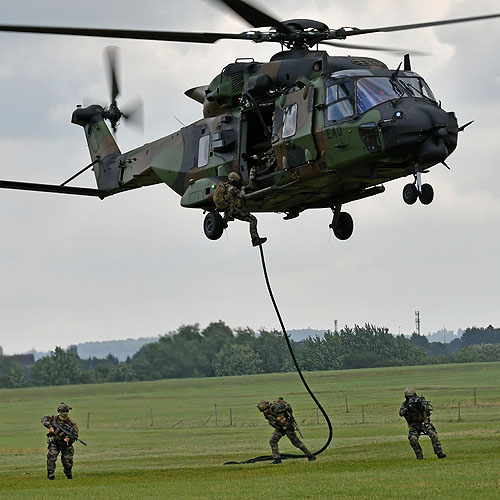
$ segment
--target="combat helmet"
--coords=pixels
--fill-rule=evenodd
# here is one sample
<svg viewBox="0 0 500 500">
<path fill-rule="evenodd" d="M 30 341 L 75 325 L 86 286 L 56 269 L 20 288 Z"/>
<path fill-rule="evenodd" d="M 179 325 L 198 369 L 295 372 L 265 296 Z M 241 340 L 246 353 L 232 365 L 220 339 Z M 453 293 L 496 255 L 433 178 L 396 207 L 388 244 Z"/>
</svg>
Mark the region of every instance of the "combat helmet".
<svg viewBox="0 0 500 500">
<path fill-rule="evenodd" d="M 61 403 L 57 408 L 58 413 L 64 412 L 68 412 L 73 408 L 70 407 L 66 404 L 62 402 Z"/>
<path fill-rule="evenodd" d="M 230 172 L 228 176 L 228 180 L 231 182 L 237 182 L 241 181 L 241 177 L 239 173 L 235 172 Z"/>
<path fill-rule="evenodd" d="M 257 408 L 260 409 L 258 410 L 262 412 L 269 408 L 270 404 L 269 402 L 270 401 L 262 400 L 258 403 Z"/>
<path fill-rule="evenodd" d="M 408 398 L 414 396 L 416 396 L 416 392 L 413 388 L 409 387 L 410 388 L 406 388 L 404 392 L 405 397 Z"/>
</svg>

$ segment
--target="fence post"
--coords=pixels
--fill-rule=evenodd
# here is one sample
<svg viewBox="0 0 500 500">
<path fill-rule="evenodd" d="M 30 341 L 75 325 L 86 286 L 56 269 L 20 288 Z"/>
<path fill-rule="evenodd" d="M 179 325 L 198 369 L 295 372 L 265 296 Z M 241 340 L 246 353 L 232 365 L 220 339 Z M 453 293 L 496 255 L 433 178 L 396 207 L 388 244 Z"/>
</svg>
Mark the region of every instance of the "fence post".
<svg viewBox="0 0 500 500">
<path fill-rule="evenodd" d="M 150 408 L 150 425 L 152 428 L 153 424 L 153 415 L 152 408 Z"/>
<path fill-rule="evenodd" d="M 231 426 L 233 425 L 232 420 L 232 408 L 228 409 L 230 410 L 230 426 Z"/>
<path fill-rule="evenodd" d="M 461 411 L 460 402 L 458 402 L 458 421 L 462 420 L 461 419 Z"/>
<path fill-rule="evenodd" d="M 215 403 L 214 407 L 215 423 L 216 427 L 217 425 L 217 421 L 218 423 L 217 416 L 217 406 Z"/>
<path fill-rule="evenodd" d="M 474 406 L 478 405 L 477 404 L 476 393 L 476 388 L 474 388 Z"/>
<path fill-rule="evenodd" d="M 316 408 L 316 413 L 317 415 L 316 414 L 317 425 L 319 425 L 319 408 Z"/>
<path fill-rule="evenodd" d="M 182 422 L 184 420 L 180 420 L 174 424 L 170 427 L 172 429 L 173 428 Z"/>
<path fill-rule="evenodd" d="M 362 422 L 364 425 L 364 406 L 361 406 L 362 412 Z"/>
<path fill-rule="evenodd" d="M 349 413 L 348 402 L 347 392 L 345 395 L 345 401 L 346 413 Z"/>
<path fill-rule="evenodd" d="M 90 412 L 88 412 L 87 419 L 87 429 L 89 429 L 90 423 Z"/>
</svg>

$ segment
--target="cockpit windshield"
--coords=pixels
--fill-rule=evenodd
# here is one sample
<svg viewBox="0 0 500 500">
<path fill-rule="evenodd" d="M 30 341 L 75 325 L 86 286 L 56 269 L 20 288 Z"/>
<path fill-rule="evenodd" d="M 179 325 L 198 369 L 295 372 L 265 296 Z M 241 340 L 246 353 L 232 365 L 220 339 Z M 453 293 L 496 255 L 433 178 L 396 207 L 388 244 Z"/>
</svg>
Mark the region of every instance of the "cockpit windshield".
<svg viewBox="0 0 500 500">
<path fill-rule="evenodd" d="M 402 97 L 404 94 L 403 90 L 398 87 L 394 81 L 387 77 L 367 77 L 358 79 L 356 83 L 357 109 L 358 114 L 362 114 L 373 107 L 383 102 Z"/>
<path fill-rule="evenodd" d="M 414 77 L 398 77 L 398 81 L 404 86 L 406 91 L 411 94 L 415 97 L 420 97 L 429 99 L 437 103 L 437 101 L 428 85 L 426 83 L 422 78 Z"/>
<path fill-rule="evenodd" d="M 355 79 L 351 78 L 334 80 L 327 88 L 326 107 L 327 121 L 337 121 L 363 114 L 370 109 L 381 103 L 392 100 L 398 100 L 403 97 L 410 97 L 426 99 L 431 101 L 437 102 L 431 90 L 422 78 L 417 75 L 413 76 L 395 75 L 391 76 L 365 76 Z"/>
<path fill-rule="evenodd" d="M 413 97 L 426 99 L 437 102 L 431 90 L 422 78 L 415 76 L 396 76 L 391 77 L 368 77 L 358 79 L 356 83 L 357 111 L 360 114 L 383 102 L 404 97 Z"/>
</svg>

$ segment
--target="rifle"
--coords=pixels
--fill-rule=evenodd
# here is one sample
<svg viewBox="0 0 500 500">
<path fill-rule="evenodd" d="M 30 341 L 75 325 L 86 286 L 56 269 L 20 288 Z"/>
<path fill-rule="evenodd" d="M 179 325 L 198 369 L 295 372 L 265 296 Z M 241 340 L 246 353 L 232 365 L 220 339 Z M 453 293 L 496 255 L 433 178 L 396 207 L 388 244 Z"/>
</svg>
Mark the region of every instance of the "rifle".
<svg viewBox="0 0 500 500">
<path fill-rule="evenodd" d="M 58 430 L 66 435 L 73 441 L 78 441 L 82 444 L 86 446 L 88 444 L 79 439 L 78 437 L 75 433 L 63 428 L 55 420 L 50 424 Z"/>
<path fill-rule="evenodd" d="M 293 426 L 294 428 L 299 434 L 302 439 L 304 439 L 304 437 L 301 432 L 299 427 L 291 411 L 289 412 L 288 412 Z"/>
</svg>

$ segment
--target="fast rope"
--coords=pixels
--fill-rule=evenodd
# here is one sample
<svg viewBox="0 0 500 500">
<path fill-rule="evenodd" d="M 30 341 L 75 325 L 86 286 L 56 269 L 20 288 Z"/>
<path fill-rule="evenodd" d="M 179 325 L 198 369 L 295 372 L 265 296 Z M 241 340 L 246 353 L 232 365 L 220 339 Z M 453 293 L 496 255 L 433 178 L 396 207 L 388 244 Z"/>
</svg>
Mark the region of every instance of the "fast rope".
<svg viewBox="0 0 500 500">
<path fill-rule="evenodd" d="M 316 405 L 323 415 L 328 426 L 329 434 L 326 442 L 321 449 L 320 449 L 312 454 L 316 456 L 322 453 L 331 443 L 333 435 L 333 430 L 331 422 L 328 415 L 308 385 L 297 362 L 290 340 L 273 294 L 268 275 L 262 245 L 259 245 L 261 259 L 263 271 L 268 291 L 287 344 L 291 356 L 297 372 L 304 386 Z M 225 465 L 234 464 L 244 464 L 270 460 L 275 458 L 267 454 L 241 462 L 226 462 Z M 296 458 L 305 458 L 305 455 L 289 454 L 281 454 L 281 459 Z"/>
</svg>

